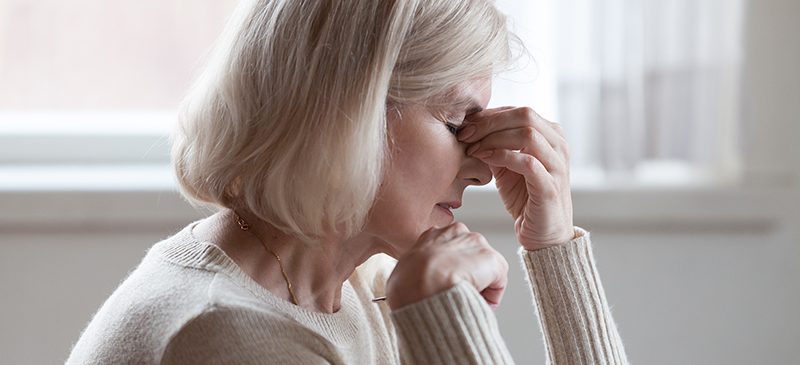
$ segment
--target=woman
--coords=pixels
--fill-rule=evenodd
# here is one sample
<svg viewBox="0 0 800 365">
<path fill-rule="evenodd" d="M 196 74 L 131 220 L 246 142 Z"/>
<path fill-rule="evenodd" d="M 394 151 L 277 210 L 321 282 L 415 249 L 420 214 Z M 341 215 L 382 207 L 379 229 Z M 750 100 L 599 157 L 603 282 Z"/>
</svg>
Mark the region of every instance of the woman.
<svg viewBox="0 0 800 365">
<path fill-rule="evenodd" d="M 98 311 L 72 351 L 67 363 L 266 364 L 512 363 L 491 309 L 501 304 L 509 264 L 481 236 L 454 220 L 451 209 L 458 209 L 466 186 L 488 184 L 494 175 L 502 200 L 515 223 L 520 256 L 527 268 L 551 363 L 626 363 L 625 355 L 595 270 L 588 233 L 573 225 L 569 185 L 568 148 L 560 128 L 527 108 L 485 109 L 490 97 L 490 76 L 509 61 L 509 39 L 505 19 L 488 0 L 399 0 L 299 1 L 255 0 L 242 2 L 226 29 L 212 61 L 185 102 L 173 149 L 173 161 L 183 194 L 195 202 L 217 207 L 219 211 L 154 246 L 136 269 Z"/>
</svg>

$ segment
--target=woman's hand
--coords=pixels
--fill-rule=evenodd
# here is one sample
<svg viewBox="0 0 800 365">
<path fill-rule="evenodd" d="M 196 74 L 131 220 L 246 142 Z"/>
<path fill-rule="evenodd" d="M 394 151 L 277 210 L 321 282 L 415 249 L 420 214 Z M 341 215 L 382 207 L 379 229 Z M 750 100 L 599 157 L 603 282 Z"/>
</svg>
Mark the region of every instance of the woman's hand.
<svg viewBox="0 0 800 365">
<path fill-rule="evenodd" d="M 506 209 L 515 220 L 515 230 L 518 241 L 529 251 L 567 242 L 575 237 L 569 177 L 569 149 L 560 125 L 547 121 L 530 108 L 516 108 L 507 107 L 487 110 L 469 116 L 458 135 L 459 141 L 470 144 L 466 153 L 490 165 L 496 184 Z"/>
<path fill-rule="evenodd" d="M 393 310 L 416 302 L 446 290 L 463 281 L 467 281 L 477 289 L 493 309 L 500 304 L 507 282 L 508 264 L 504 257 L 491 247 L 481 233 L 471 232 L 462 222 L 456 222 L 448 226 L 440 228 L 432 228 L 424 232 L 413 247 L 399 259 L 394 270 L 387 281 L 386 294 L 388 304 Z"/>
</svg>

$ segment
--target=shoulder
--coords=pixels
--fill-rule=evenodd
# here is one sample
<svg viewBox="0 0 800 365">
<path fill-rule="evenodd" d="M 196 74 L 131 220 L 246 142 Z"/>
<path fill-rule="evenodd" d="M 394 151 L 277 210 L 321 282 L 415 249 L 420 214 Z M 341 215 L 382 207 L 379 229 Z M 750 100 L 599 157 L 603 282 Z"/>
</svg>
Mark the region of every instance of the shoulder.
<svg viewBox="0 0 800 365">
<path fill-rule="evenodd" d="M 72 349 L 68 363 L 116 362 L 122 359 L 133 359 L 142 363 L 150 363 L 155 361 L 162 347 L 164 338 L 188 318 L 202 309 L 208 299 L 208 288 L 215 274 L 204 271 L 187 269 L 149 258 L 145 258 L 142 262 L 115 290 L 94 314 Z"/>
<path fill-rule="evenodd" d="M 278 312 L 267 310 L 257 310 L 251 307 L 214 304 L 209 306 L 195 316 L 184 323 L 170 338 L 166 346 L 161 360 L 161 364 L 217 364 L 221 363 L 254 364 L 263 364 L 266 357 L 270 363 L 293 364 L 326 364 L 333 353 L 325 341 L 314 332 Z"/>
</svg>

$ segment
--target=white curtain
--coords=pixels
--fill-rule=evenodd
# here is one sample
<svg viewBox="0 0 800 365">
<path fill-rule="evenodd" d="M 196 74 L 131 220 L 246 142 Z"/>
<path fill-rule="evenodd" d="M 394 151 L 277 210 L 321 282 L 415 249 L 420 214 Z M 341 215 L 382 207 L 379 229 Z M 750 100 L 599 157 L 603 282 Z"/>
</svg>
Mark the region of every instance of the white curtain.
<svg viewBox="0 0 800 365">
<path fill-rule="evenodd" d="M 712 178 L 732 173 L 737 163 L 736 128 L 740 111 L 738 98 L 742 0 L 554 0 L 555 70 L 557 74 L 558 114 L 568 134 L 580 142 L 571 144 L 575 166 L 600 168 L 607 176 L 623 179 L 635 178 L 653 166 L 684 165 L 691 174 L 704 174 Z"/>
<path fill-rule="evenodd" d="M 594 184 L 650 182 L 671 184 L 713 180 L 728 180 L 736 176 L 738 167 L 737 124 L 739 120 L 739 69 L 742 32 L 741 15 L 744 0 L 498 0 L 498 5 L 511 18 L 512 29 L 523 39 L 535 62 L 523 62 L 522 69 L 495 81 L 493 105 L 532 105 L 544 116 L 562 122 L 572 151 L 573 182 Z"/>
</svg>

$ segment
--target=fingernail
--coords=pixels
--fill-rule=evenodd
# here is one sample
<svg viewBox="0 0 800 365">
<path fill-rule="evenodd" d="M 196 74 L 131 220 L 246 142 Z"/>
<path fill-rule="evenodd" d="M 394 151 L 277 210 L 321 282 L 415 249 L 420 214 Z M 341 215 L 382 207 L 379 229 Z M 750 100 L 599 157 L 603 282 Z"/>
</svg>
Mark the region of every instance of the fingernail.
<svg viewBox="0 0 800 365">
<path fill-rule="evenodd" d="M 474 155 L 477 158 L 484 159 L 488 158 L 492 156 L 494 152 L 494 150 L 486 150 L 488 151 L 483 151 Z"/>
<path fill-rule="evenodd" d="M 465 127 L 460 131 L 459 132 L 457 136 L 459 140 L 464 140 L 470 137 L 475 134 L 477 128 L 473 125 L 468 125 Z"/>
</svg>

